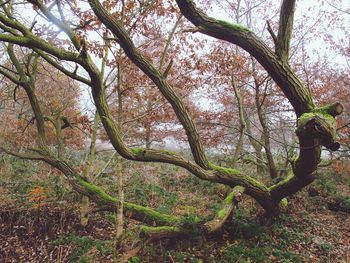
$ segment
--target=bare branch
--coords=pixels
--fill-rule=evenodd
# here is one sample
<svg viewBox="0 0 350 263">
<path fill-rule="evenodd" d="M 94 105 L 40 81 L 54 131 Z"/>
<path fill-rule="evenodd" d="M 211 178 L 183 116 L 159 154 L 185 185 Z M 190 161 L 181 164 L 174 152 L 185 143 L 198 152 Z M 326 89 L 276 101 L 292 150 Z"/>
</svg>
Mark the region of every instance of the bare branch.
<svg viewBox="0 0 350 263">
<path fill-rule="evenodd" d="M 67 68 L 63 66 L 57 62 L 40 49 L 34 49 L 35 53 L 36 52 L 50 64 L 59 70 L 63 73 L 71 78 L 81 82 L 87 85 L 89 85 L 91 84 L 90 80 L 87 79 L 77 74 L 78 67 L 77 64 L 73 72 L 70 71 L 66 69 Z"/>
<path fill-rule="evenodd" d="M 277 38 L 277 37 L 274 32 L 272 28 L 269 20 L 267 20 L 267 29 L 271 36 L 276 47 L 278 41 Z"/>
</svg>

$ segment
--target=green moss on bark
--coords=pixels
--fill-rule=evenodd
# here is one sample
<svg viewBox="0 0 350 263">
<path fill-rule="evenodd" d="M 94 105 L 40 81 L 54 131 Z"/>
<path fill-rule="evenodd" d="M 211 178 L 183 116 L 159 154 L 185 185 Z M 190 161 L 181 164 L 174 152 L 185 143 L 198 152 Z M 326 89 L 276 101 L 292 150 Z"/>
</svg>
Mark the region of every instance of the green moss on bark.
<svg viewBox="0 0 350 263">
<path fill-rule="evenodd" d="M 316 109 L 312 112 L 302 114 L 298 119 L 300 125 L 305 125 L 307 121 L 308 121 L 312 118 L 316 116 L 327 119 L 328 120 L 332 123 L 336 123 L 335 120 L 336 119 L 325 110 L 321 108 L 317 108 L 319 109 Z"/>
<path fill-rule="evenodd" d="M 133 148 L 131 149 L 134 155 L 135 154 L 137 156 L 138 156 L 142 155 L 145 150 L 146 149 L 140 148 Z"/>
<path fill-rule="evenodd" d="M 166 150 L 160 150 L 160 151 L 170 155 L 177 155 L 177 153 L 172 151 Z"/>
<path fill-rule="evenodd" d="M 243 193 L 245 189 L 244 187 L 240 186 L 236 186 L 230 194 L 225 198 L 224 203 L 228 205 L 232 204 L 233 203 L 235 198 L 238 193 Z"/>
<path fill-rule="evenodd" d="M 112 202 L 117 202 L 117 199 L 113 197 L 108 194 L 102 189 L 99 187 L 84 180 L 81 179 L 78 181 L 80 185 L 81 186 L 88 191 L 93 194 L 95 194 L 103 200 L 101 201 Z"/>
<path fill-rule="evenodd" d="M 223 26 L 230 28 L 234 30 L 246 32 L 251 32 L 251 30 L 247 27 L 240 24 L 233 24 L 226 21 L 221 20 L 217 20 L 215 21 Z"/>
<path fill-rule="evenodd" d="M 234 178 L 236 182 L 236 185 L 242 185 L 240 186 L 247 188 L 245 189 L 250 189 L 255 188 L 268 192 L 268 190 L 266 186 L 258 181 L 251 177 L 241 173 L 240 171 L 235 169 L 222 167 L 209 162 L 209 168 L 210 168 L 226 176 Z"/>
<path fill-rule="evenodd" d="M 148 222 L 152 222 L 152 221 L 160 225 L 171 226 L 176 226 L 180 224 L 181 222 L 181 218 L 179 217 L 161 213 L 150 208 L 126 202 L 124 204 L 124 209 L 129 212 L 134 213 L 134 217 L 138 218 L 139 219 L 144 219 L 140 221 Z"/>
<path fill-rule="evenodd" d="M 283 206 L 283 208 L 287 207 L 288 203 L 288 202 L 287 198 L 283 198 L 279 203 L 282 208 Z"/>
<path fill-rule="evenodd" d="M 131 217 L 148 223 L 156 223 L 162 225 L 173 226 L 178 225 L 182 222 L 181 218 L 174 216 L 166 214 L 161 213 L 150 208 L 127 202 L 124 202 L 124 209 L 126 213 L 129 213 Z M 80 179 L 78 181 L 81 187 L 88 191 L 90 194 L 98 196 L 101 200 L 98 204 L 111 203 L 117 203 L 118 199 L 113 197 L 108 194 L 102 189 L 99 187 L 84 180 Z"/>
<path fill-rule="evenodd" d="M 329 129 L 333 138 L 337 137 L 336 136 L 336 122 L 335 118 L 331 115 L 327 113 L 327 111 L 321 108 L 322 109 L 316 109 L 312 112 L 302 114 L 298 119 L 298 128 L 300 127 L 304 127 L 308 122 L 314 118 L 318 118 L 321 119 L 327 123 L 327 126 L 331 127 L 333 129 Z"/>
<path fill-rule="evenodd" d="M 313 111 L 327 114 L 334 116 L 333 117 L 340 115 L 343 111 L 343 107 L 341 103 L 337 102 L 337 103 L 325 105 L 325 106 L 316 109 Z"/>
<path fill-rule="evenodd" d="M 225 218 L 226 214 L 227 216 L 228 210 L 227 208 L 222 208 L 224 209 L 219 210 L 217 214 L 217 216 L 221 219 Z"/>
<path fill-rule="evenodd" d="M 219 172 L 223 172 L 224 173 L 237 175 L 241 174 L 240 171 L 235 169 L 222 167 L 214 164 L 210 162 L 209 163 L 209 167 L 214 170 Z"/>
<path fill-rule="evenodd" d="M 273 185 L 268 188 L 268 189 L 270 192 L 277 188 L 283 186 L 281 185 L 287 184 L 292 180 L 294 180 L 294 174 L 291 172 L 285 179 L 281 181 L 276 184 Z M 296 162 L 299 157 L 298 157 L 295 162 Z"/>
<path fill-rule="evenodd" d="M 172 226 L 163 226 L 155 227 L 145 226 L 141 226 L 140 228 L 141 232 L 148 233 L 157 233 L 170 232 L 168 233 L 175 232 L 180 232 L 180 229 L 178 227 Z"/>
<path fill-rule="evenodd" d="M 225 204 L 229 205 L 233 202 L 235 195 L 235 194 L 236 193 L 232 192 L 225 198 L 224 202 Z"/>
</svg>

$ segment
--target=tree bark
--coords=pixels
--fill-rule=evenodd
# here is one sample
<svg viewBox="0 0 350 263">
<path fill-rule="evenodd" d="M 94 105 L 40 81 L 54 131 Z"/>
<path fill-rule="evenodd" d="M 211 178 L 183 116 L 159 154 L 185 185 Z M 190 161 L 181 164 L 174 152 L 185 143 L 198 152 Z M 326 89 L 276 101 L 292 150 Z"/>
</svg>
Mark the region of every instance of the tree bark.
<svg viewBox="0 0 350 263">
<path fill-rule="evenodd" d="M 272 178 L 276 178 L 277 176 L 277 171 L 271 149 L 270 138 L 270 133 L 266 120 L 266 114 L 264 110 L 262 104 L 261 106 L 258 97 L 258 95 L 256 95 L 256 99 L 257 109 L 259 120 L 262 127 L 262 136 L 264 143 L 264 147 L 267 159 L 270 176 Z"/>
<path fill-rule="evenodd" d="M 91 173 L 93 163 L 95 159 L 96 146 L 97 132 L 99 125 L 100 117 L 99 119 L 99 114 L 95 111 L 93 128 L 92 132 L 90 145 L 85 164 L 83 172 L 83 177 L 88 179 L 93 180 Z M 86 226 L 88 224 L 89 218 L 89 211 L 90 201 L 88 197 L 87 196 L 83 196 L 82 198 L 80 210 L 80 222 L 82 226 Z"/>
<path fill-rule="evenodd" d="M 123 234 L 124 228 L 124 215 L 123 217 L 124 209 L 124 194 L 123 165 L 123 158 L 118 155 L 116 157 L 116 173 L 118 198 L 116 213 L 116 238 L 118 238 Z"/>
<path fill-rule="evenodd" d="M 257 139 L 253 136 L 251 126 L 250 121 L 246 112 L 246 110 L 244 110 L 244 115 L 247 133 L 248 138 L 250 143 L 253 147 L 255 151 L 256 159 L 256 168 L 257 174 L 263 173 L 264 174 L 266 170 L 266 166 L 265 166 L 262 154 L 262 143 L 259 141 L 262 141 L 262 136 L 259 140 Z"/>
<path fill-rule="evenodd" d="M 88 224 L 89 218 L 89 213 L 90 201 L 88 196 L 82 196 L 81 202 L 80 205 L 80 223 L 82 226 L 86 226 Z"/>
<path fill-rule="evenodd" d="M 238 90 L 237 83 L 236 81 L 233 73 L 231 73 L 231 85 L 234 91 L 235 97 L 236 97 L 239 114 L 239 122 L 240 124 L 238 141 L 237 142 L 233 156 L 232 165 L 230 165 L 234 168 L 235 168 L 240 154 L 241 154 L 243 146 L 244 135 L 245 129 L 245 124 L 243 104 L 243 99 L 239 91 Z"/>
<path fill-rule="evenodd" d="M 116 212 L 116 240 L 123 234 L 124 228 L 124 192 L 123 163 L 123 159 L 120 155 L 116 155 L 116 174 L 117 184 L 118 200 Z M 122 92 L 123 88 L 122 75 L 122 68 L 119 62 L 117 68 L 118 72 L 117 81 L 117 86 L 116 88 L 118 97 L 118 101 L 117 124 L 118 128 L 122 133 L 123 127 L 123 118 L 124 120 L 123 111 L 123 99 Z"/>
</svg>

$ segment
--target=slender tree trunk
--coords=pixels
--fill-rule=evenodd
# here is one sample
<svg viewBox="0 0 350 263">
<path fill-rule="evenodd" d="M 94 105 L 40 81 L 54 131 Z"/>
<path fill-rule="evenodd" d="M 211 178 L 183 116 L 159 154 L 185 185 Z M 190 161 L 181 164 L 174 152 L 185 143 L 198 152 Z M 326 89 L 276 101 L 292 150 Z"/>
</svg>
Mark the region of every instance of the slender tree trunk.
<svg viewBox="0 0 350 263">
<path fill-rule="evenodd" d="M 243 146 L 245 127 L 244 111 L 243 107 L 242 94 L 239 93 L 237 83 L 234 76 L 234 68 L 232 69 L 231 78 L 231 85 L 233 89 L 237 102 L 237 104 L 239 112 L 239 120 L 240 124 L 239 131 L 239 135 L 238 139 L 233 156 L 233 158 L 231 166 L 236 169 L 237 162 L 240 154 L 241 154 Z M 240 23 L 240 8 L 241 0 L 237 0 L 237 6 L 234 12 L 236 23 Z M 235 54 L 238 58 L 239 54 L 239 51 L 238 46 L 236 46 L 235 50 Z"/>
<path fill-rule="evenodd" d="M 245 110 L 243 108 L 244 118 L 245 118 L 246 130 L 250 143 L 253 147 L 255 152 L 256 158 L 256 164 L 257 174 L 265 173 L 266 168 L 264 162 L 262 154 L 262 146 L 261 139 L 259 140 L 255 138 L 252 134 L 252 131 L 250 121 L 248 116 Z"/>
<path fill-rule="evenodd" d="M 145 125 L 145 145 L 146 149 L 150 149 L 152 141 L 151 140 L 151 119 L 147 119 Z M 147 103 L 147 110 L 148 116 L 150 116 L 152 111 L 152 104 L 150 100 L 148 100 Z"/>
<path fill-rule="evenodd" d="M 123 214 L 124 206 L 124 194 L 123 165 L 123 158 L 119 155 L 117 155 L 116 160 L 117 161 L 116 166 L 117 187 L 118 191 L 118 202 L 116 212 L 116 238 L 119 238 L 123 233 L 124 229 L 123 224 L 124 226 L 124 218 Z"/>
<path fill-rule="evenodd" d="M 62 135 L 61 120 L 60 115 L 59 113 L 57 117 L 54 121 L 56 134 L 57 153 L 57 156 L 60 158 L 64 157 L 63 156 L 63 144 Z"/>
<path fill-rule="evenodd" d="M 245 129 L 245 121 L 244 119 L 242 95 L 238 90 L 237 84 L 232 71 L 231 78 L 231 82 L 237 102 L 239 113 L 240 128 L 239 129 L 239 136 L 238 141 L 236 145 L 231 166 L 234 168 L 236 167 L 239 156 L 241 154 L 243 146 L 243 142 Z"/>
<path fill-rule="evenodd" d="M 276 167 L 274 161 L 271 149 L 270 138 L 270 132 L 268 128 L 266 118 L 266 114 L 262 102 L 260 102 L 260 85 L 258 81 L 254 75 L 255 87 L 256 91 L 255 96 L 255 101 L 257 109 L 257 111 L 260 123 L 262 127 L 263 136 L 265 153 L 267 158 L 270 175 L 271 178 L 275 178 L 278 176 Z"/>
<path fill-rule="evenodd" d="M 232 165 L 231 163 L 232 168 L 236 168 L 238 159 L 239 159 L 239 155 L 241 154 L 243 146 L 244 132 L 244 128 L 241 127 L 239 131 L 239 136 L 233 156 Z"/>
<path fill-rule="evenodd" d="M 92 176 L 90 176 L 92 165 L 95 159 L 96 143 L 98 126 L 99 122 L 99 115 L 96 111 L 95 113 L 94 120 L 94 124 L 92 133 L 90 146 L 85 165 L 83 172 L 83 176 L 86 178 L 90 178 Z M 80 212 L 80 222 L 82 226 L 86 226 L 88 224 L 89 218 L 89 209 L 90 201 L 88 197 L 87 196 L 83 196 L 81 201 Z"/>
<path fill-rule="evenodd" d="M 283 147 L 285 154 L 285 160 L 283 168 L 280 171 L 279 176 L 287 176 L 288 172 L 288 166 L 292 163 L 296 156 L 295 150 L 296 146 L 296 139 L 293 132 L 291 135 L 292 135 L 292 140 L 289 146 L 288 143 L 288 142 L 284 132 L 282 128 L 283 139 L 283 143 L 284 141 Z"/>
<path fill-rule="evenodd" d="M 82 226 L 86 226 L 88 224 L 89 218 L 89 209 L 90 201 L 88 197 L 86 196 L 82 196 L 82 198 L 80 206 L 80 223 Z"/>
<path fill-rule="evenodd" d="M 119 155 L 117 155 L 116 160 L 117 161 L 116 168 L 117 185 L 118 199 L 117 207 L 116 212 L 116 232 L 117 230 L 116 236 L 117 240 L 123 233 L 124 229 L 124 214 L 123 216 L 124 208 L 124 194 L 123 171 L 123 163 L 122 165 L 123 158 Z M 122 131 L 123 114 L 122 81 L 122 77 L 121 66 L 118 62 L 118 75 L 117 82 L 118 108 L 117 125 L 119 130 Z"/>
<path fill-rule="evenodd" d="M 276 178 L 277 176 L 277 171 L 273 157 L 271 149 L 270 138 L 270 132 L 267 126 L 266 121 L 266 115 L 262 108 L 260 107 L 258 110 L 259 119 L 262 126 L 263 132 L 264 147 L 268 164 L 270 175 L 271 178 Z"/>
</svg>

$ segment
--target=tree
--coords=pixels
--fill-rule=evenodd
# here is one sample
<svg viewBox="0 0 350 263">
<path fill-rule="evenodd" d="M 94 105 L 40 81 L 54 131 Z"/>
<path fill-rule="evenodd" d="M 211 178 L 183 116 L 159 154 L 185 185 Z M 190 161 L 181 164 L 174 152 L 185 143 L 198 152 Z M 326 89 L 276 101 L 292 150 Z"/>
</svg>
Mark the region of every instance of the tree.
<svg viewBox="0 0 350 263">
<path fill-rule="evenodd" d="M 57 147 L 58 155 L 63 154 L 65 144 L 78 149 L 83 146 L 83 134 L 77 129 L 73 129 L 74 126 L 79 126 L 82 115 L 78 106 L 78 102 L 80 94 L 79 87 L 76 82 L 66 76 L 32 52 L 31 53 L 26 50 L 15 50 L 13 44 L 5 46 L 9 57 L 0 70 L 1 74 L 6 77 L 3 82 L 1 90 L 13 99 L 13 102 L 4 96 L 2 98 L 7 99 L 4 102 L 1 114 L 7 121 L 6 127 L 1 130 L 2 138 L 13 145 L 30 147 L 36 144 L 34 142 L 40 140 L 40 135 L 35 127 L 36 119 L 32 114 L 30 97 L 33 97 L 41 107 L 44 124 L 43 130 L 45 130 L 48 145 Z M 22 77 L 22 81 L 17 80 Z"/>
<path fill-rule="evenodd" d="M 134 161 L 167 163 L 182 167 L 201 179 L 223 184 L 233 188 L 225 200 L 220 211 L 212 221 L 202 223 L 197 216 L 189 222 L 188 218 L 160 213 L 152 209 L 125 202 L 124 207 L 125 214 L 146 224 L 152 225 L 156 223 L 157 227 L 141 227 L 144 234 L 157 237 L 190 234 L 199 229 L 206 233 L 211 233 L 219 229 L 232 211 L 234 200 L 243 193 L 252 197 L 271 215 L 279 214 L 280 209 L 279 204 L 282 199 L 302 189 L 315 180 L 315 172 L 320 161 L 322 146 L 334 151 L 340 147 L 336 139 L 336 116 L 342 113 L 343 107 L 339 102 L 319 106 L 314 102 L 311 92 L 302 82 L 289 64 L 289 50 L 292 32 L 295 7 L 295 0 L 283 0 L 280 10 L 280 17 L 277 34 L 270 32 L 274 41 L 274 50 L 266 43 L 249 29 L 239 24 L 233 24 L 210 17 L 202 11 L 190 0 L 175 0 L 181 13 L 194 27 L 186 31 L 198 32 L 236 45 L 248 52 L 266 71 L 283 93 L 292 106 L 297 117 L 296 134 L 299 140 L 299 157 L 293 161 L 293 174 L 280 182 L 269 187 L 241 171 L 220 166 L 209 161 L 199 131 L 186 103 L 179 94 L 179 90 L 171 85 L 169 79 L 171 75 L 166 75 L 142 49 L 136 47 L 137 38 L 130 36 L 130 27 L 118 19 L 121 11 L 115 7 L 123 3 L 116 1 L 106 1 L 88 0 L 89 8 L 82 12 L 77 1 L 54 1 L 28 0 L 39 14 L 53 24 L 58 31 L 65 33 L 66 39 L 58 39 L 57 34 L 38 28 L 38 24 L 27 25 L 14 15 L 12 10 L 17 7 L 9 2 L 1 1 L 0 26 L 1 30 L 0 37 L 1 41 L 25 47 L 32 50 L 66 75 L 89 86 L 98 113 L 105 130 L 114 148 L 122 157 Z M 169 104 L 185 133 L 193 158 L 193 162 L 178 153 L 148 148 L 131 148 L 124 142 L 122 131 L 115 120 L 107 100 L 105 79 L 94 60 L 94 54 L 99 54 L 100 49 L 92 38 L 90 42 L 86 40 L 93 29 L 97 32 L 106 31 L 112 36 L 113 45 L 120 46 L 127 56 L 153 83 Z M 118 200 L 90 182 L 62 156 L 53 155 L 47 146 L 44 125 L 44 118 L 39 105 L 28 89 L 27 94 L 31 103 L 37 123 L 39 139 L 37 148 L 31 150 L 31 154 L 16 153 L 2 147 L 3 150 L 18 157 L 44 161 L 63 172 L 75 190 L 87 196 L 106 209 L 115 210 Z M 161 1 L 140 1 L 140 9 L 147 5 L 159 6 L 144 14 L 154 18 L 161 17 L 177 9 L 170 2 L 163 5 Z M 88 75 L 84 76 L 78 71 L 70 70 L 58 63 L 55 59 L 75 64 L 83 69 Z M 129 1 L 127 8 L 135 8 L 136 3 Z M 25 83 L 26 75 L 18 80 L 9 79 Z M 63 7 L 70 10 L 69 16 L 62 11 Z M 73 22 L 80 19 L 80 24 L 74 28 Z M 147 29 L 146 23 L 141 30 Z M 82 35 L 81 28 L 85 30 Z"/>
</svg>

